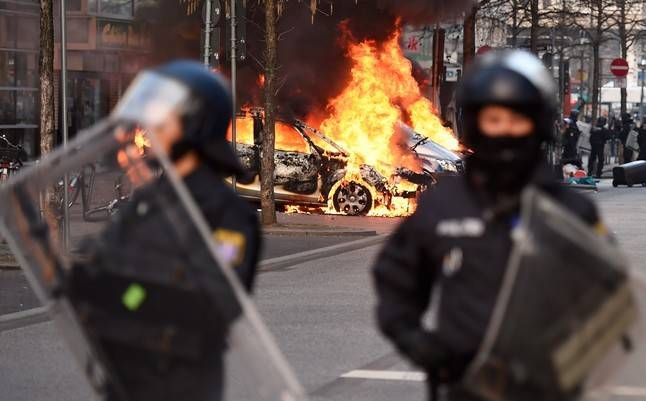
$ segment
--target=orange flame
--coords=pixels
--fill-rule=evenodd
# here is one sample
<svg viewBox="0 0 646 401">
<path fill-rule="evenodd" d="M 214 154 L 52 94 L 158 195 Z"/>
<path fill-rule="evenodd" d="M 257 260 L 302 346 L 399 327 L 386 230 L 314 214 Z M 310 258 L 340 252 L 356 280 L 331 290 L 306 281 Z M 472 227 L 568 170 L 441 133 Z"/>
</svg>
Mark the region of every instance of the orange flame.
<svg viewBox="0 0 646 401">
<path fill-rule="evenodd" d="M 431 102 L 422 95 L 419 87 L 413 76 L 411 62 L 406 59 L 399 44 L 400 38 L 399 29 L 381 46 L 373 41 L 355 42 L 346 27 L 341 26 L 348 40 L 348 54 L 352 61 L 351 79 L 341 94 L 329 102 L 328 111 L 332 114 L 321 123 L 321 130 L 350 152 L 351 156 L 345 177 L 345 181 L 357 181 L 361 179 L 359 171 L 361 164 L 368 164 L 375 167 L 383 177 L 390 178 L 398 167 L 405 167 L 419 172 L 419 161 L 406 145 L 406 140 L 398 128 L 398 122 L 408 120 L 415 130 L 450 149 L 457 149 L 460 145 L 451 130 L 443 126 Z M 370 215 L 395 215 L 410 214 L 414 208 L 410 201 L 398 199 L 390 202 L 386 211 L 375 208 Z"/>
<path fill-rule="evenodd" d="M 359 42 L 353 38 L 345 24 L 341 28 L 346 43 L 347 53 L 352 63 L 349 81 L 342 93 L 329 101 L 326 110 L 315 110 L 304 119 L 309 125 L 320 128 L 322 132 L 350 153 L 344 179 L 332 187 L 330 195 L 341 185 L 353 181 L 366 187 L 370 192 L 374 202 L 370 216 L 400 216 L 412 214 L 416 206 L 416 198 L 391 197 L 378 192 L 373 186 L 365 182 L 361 173 L 361 166 L 365 164 L 372 166 L 387 180 L 390 188 L 400 192 L 415 193 L 418 186 L 406 181 L 402 182 L 395 177 L 396 168 L 403 167 L 420 172 L 421 163 L 409 148 L 407 138 L 399 128 L 400 122 L 405 122 L 416 131 L 451 150 L 458 150 L 461 146 L 452 131 L 443 125 L 432 102 L 422 95 L 419 85 L 413 77 L 412 63 L 405 57 L 400 45 L 400 26 L 383 45 L 371 40 Z M 298 133 L 289 125 L 279 122 L 276 126 L 276 149 L 303 152 L 309 151 Z M 246 117 L 237 119 L 237 143 L 253 144 L 253 118 Z M 262 88 L 265 83 L 265 76 L 260 74 L 256 83 Z M 330 201 L 326 213 L 336 213 L 330 197 Z M 304 212 L 301 207 L 290 207 L 288 212 Z M 231 126 L 227 137 L 231 141 Z"/>
<path fill-rule="evenodd" d="M 134 143 L 140 155 L 144 155 L 147 148 L 151 147 L 151 143 L 148 137 L 146 131 L 140 128 L 135 129 Z"/>
<path fill-rule="evenodd" d="M 291 126 L 282 122 L 277 122 L 275 126 L 275 148 L 280 150 L 306 153 L 310 151 L 308 144 L 303 139 L 301 135 Z M 250 145 L 254 145 L 254 135 L 253 118 L 245 116 L 236 118 L 236 143 Z M 232 127 L 230 124 L 227 134 L 227 141 L 232 142 Z"/>
</svg>

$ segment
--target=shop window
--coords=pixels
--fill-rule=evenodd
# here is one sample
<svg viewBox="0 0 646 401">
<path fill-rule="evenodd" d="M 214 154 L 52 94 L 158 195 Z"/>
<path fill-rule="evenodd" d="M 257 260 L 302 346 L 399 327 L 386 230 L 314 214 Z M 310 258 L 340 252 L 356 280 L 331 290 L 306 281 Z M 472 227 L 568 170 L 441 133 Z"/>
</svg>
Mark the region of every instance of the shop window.
<svg viewBox="0 0 646 401">
<path fill-rule="evenodd" d="M 6 51 L 0 51 L 0 86 L 11 87 L 30 88 L 38 85 L 37 63 L 37 55 L 34 53 L 29 53 Z"/>
<path fill-rule="evenodd" d="M 127 17 L 133 17 L 133 0 L 87 0 L 88 13 L 110 16 Z"/>
<path fill-rule="evenodd" d="M 97 20 L 97 43 L 102 47 L 119 48 L 127 46 L 128 42 L 129 24 L 127 23 L 112 21 L 107 21 Z"/>
<path fill-rule="evenodd" d="M 104 15 L 109 15 L 127 17 L 132 17 L 133 13 L 133 0 L 99 0 L 99 8 L 98 13 Z"/>
<path fill-rule="evenodd" d="M 37 124 L 38 120 L 37 99 L 38 95 L 37 91 L 0 90 L 0 125 L 24 124 L 26 125 L 33 124 Z"/>
<path fill-rule="evenodd" d="M 0 125 L 7 125 L 16 123 L 15 107 L 16 91 L 0 90 Z"/>
<path fill-rule="evenodd" d="M 15 58 L 13 52 L 0 52 L 0 86 L 15 86 Z"/>
<path fill-rule="evenodd" d="M 16 95 L 16 122 L 19 124 L 34 124 L 38 123 L 38 117 L 37 102 L 38 92 L 34 91 L 19 91 Z"/>
</svg>

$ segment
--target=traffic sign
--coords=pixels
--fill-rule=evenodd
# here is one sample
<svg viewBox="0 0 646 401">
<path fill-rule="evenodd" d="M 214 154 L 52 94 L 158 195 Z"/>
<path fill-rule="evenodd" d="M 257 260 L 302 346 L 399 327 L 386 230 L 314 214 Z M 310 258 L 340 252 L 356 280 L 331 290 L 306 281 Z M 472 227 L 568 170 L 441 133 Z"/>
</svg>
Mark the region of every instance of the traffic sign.
<svg viewBox="0 0 646 401">
<path fill-rule="evenodd" d="M 628 75 L 629 69 L 629 65 L 627 61 L 624 59 L 618 58 L 613 60 L 611 64 L 610 69 L 613 75 L 617 77 L 624 77 Z"/>
</svg>

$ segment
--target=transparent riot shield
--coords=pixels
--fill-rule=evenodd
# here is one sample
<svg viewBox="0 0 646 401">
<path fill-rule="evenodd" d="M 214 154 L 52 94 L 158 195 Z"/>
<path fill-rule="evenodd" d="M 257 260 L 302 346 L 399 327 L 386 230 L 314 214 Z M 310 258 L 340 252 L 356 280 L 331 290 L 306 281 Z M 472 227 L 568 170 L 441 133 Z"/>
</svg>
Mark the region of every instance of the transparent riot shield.
<svg viewBox="0 0 646 401">
<path fill-rule="evenodd" d="M 137 127 L 109 118 L 106 122 L 80 133 L 67 149 L 55 152 L 15 177 L 0 190 L 0 228 L 42 302 L 47 307 L 99 400 L 139 401 L 150 400 L 239 400 L 296 401 L 306 399 L 303 391 L 232 269 L 221 254 L 228 249 L 217 241 L 194 196 L 195 188 L 180 176 L 153 137 Z M 69 248 L 65 247 L 64 223 L 65 207 L 69 212 Z M 65 174 L 69 177 L 67 189 L 63 183 Z"/>
<path fill-rule="evenodd" d="M 468 372 L 465 386 L 467 391 L 477 394 L 480 398 L 493 401 L 572 400 L 582 398 L 588 391 L 596 390 L 607 381 L 632 347 L 634 341 L 638 311 L 627 272 L 626 260 L 612 241 L 598 234 L 539 190 L 531 188 L 523 194 L 521 224 L 513 233 L 514 245 L 506 274 L 488 330 L 479 352 Z"/>
</svg>

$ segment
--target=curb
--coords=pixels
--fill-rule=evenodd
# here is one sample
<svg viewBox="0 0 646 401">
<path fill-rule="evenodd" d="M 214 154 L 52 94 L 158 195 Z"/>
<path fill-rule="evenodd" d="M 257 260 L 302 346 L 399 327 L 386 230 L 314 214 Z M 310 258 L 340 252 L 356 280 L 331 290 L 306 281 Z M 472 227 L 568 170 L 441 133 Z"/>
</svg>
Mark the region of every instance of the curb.
<svg viewBox="0 0 646 401">
<path fill-rule="evenodd" d="M 345 243 L 298 253 L 265 260 L 260 262 L 259 269 L 262 272 L 279 270 L 302 263 L 309 261 L 349 252 L 356 250 L 383 243 L 388 237 L 388 235 L 374 235 L 374 236 Z"/>
<path fill-rule="evenodd" d="M 263 234 L 269 235 L 288 236 L 324 237 L 340 236 L 357 237 L 366 237 L 377 236 L 377 232 L 373 230 L 334 230 L 330 229 L 322 230 L 292 229 L 274 228 L 262 229 Z"/>
<path fill-rule="evenodd" d="M 44 306 L 2 315 L 0 315 L 0 332 L 27 326 L 43 322 L 50 320 L 48 313 L 49 308 Z"/>
<path fill-rule="evenodd" d="M 275 258 L 267 259 L 259 263 L 259 273 L 279 270 L 305 262 L 353 251 L 382 243 L 388 238 L 388 235 L 374 235 L 374 236 L 345 243 L 284 256 Z M 0 332 L 18 328 L 47 321 L 49 321 L 48 308 L 43 306 L 18 312 L 2 315 L 0 315 Z"/>
<path fill-rule="evenodd" d="M 19 270 L 21 269 L 20 265 L 16 262 L 16 264 L 0 264 L 0 271 L 14 271 Z"/>
</svg>

